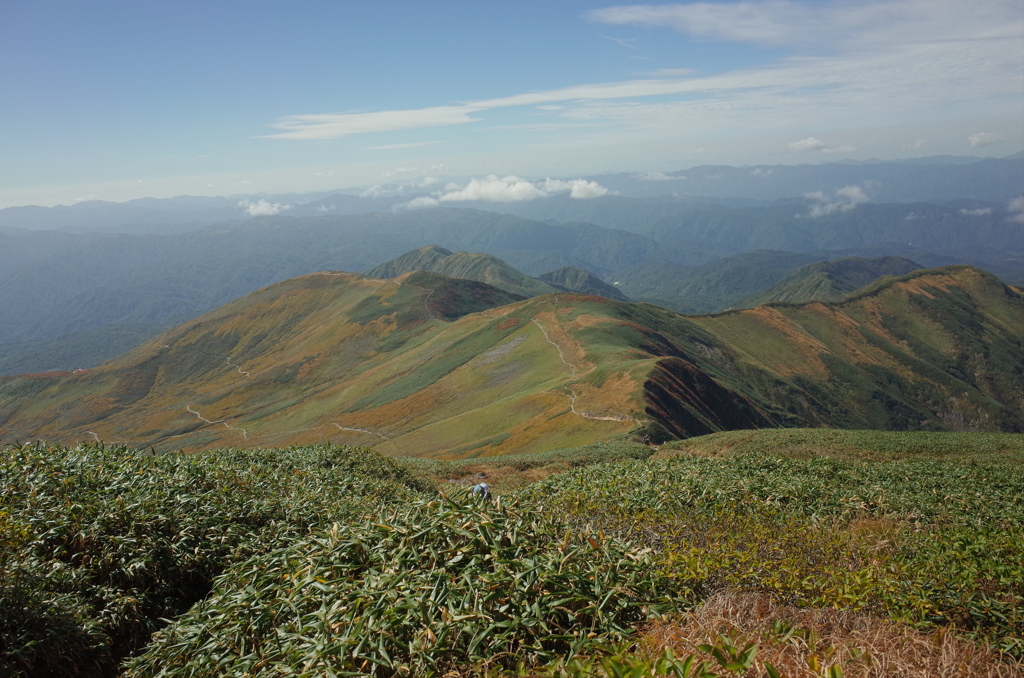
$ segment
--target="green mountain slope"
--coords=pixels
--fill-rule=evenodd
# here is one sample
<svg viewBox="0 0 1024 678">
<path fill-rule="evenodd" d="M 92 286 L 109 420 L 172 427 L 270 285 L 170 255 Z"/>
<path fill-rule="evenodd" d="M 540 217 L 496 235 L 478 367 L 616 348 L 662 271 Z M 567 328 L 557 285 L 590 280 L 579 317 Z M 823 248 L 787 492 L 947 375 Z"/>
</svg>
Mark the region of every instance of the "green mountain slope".
<svg viewBox="0 0 1024 678">
<path fill-rule="evenodd" d="M 668 262 L 631 267 L 616 271 L 610 278 L 630 299 L 653 303 L 685 313 L 705 313 L 742 305 L 747 298 L 779 282 L 794 270 L 820 258 L 816 255 L 776 251 L 757 251 L 716 260 L 699 266 L 682 266 Z"/>
<path fill-rule="evenodd" d="M 537 278 L 548 283 L 563 291 L 575 292 L 583 294 L 591 294 L 621 301 L 629 300 L 618 288 L 605 282 L 590 272 L 571 266 L 565 266 L 558 269 L 542 275 Z"/>
<path fill-rule="evenodd" d="M 659 438 L 684 437 L 728 429 L 827 425 L 844 428 L 1024 431 L 1024 295 L 990 275 L 968 267 L 949 267 L 886 279 L 839 303 L 783 304 L 689 318 L 658 307 L 571 294 L 546 295 L 523 300 L 483 283 L 420 272 L 385 281 L 344 273 L 315 273 L 267 287 L 163 334 L 114 361 L 83 373 L 0 378 L 0 429 L 3 440 L 47 439 L 56 443 L 97 438 L 165 449 L 231 446 L 260 447 L 331 441 L 371 445 L 388 455 L 461 457 L 542 451 L 644 432 Z"/>
<path fill-rule="evenodd" d="M 755 306 L 776 301 L 800 303 L 813 300 L 832 301 L 847 295 L 883 276 L 901 276 L 923 267 L 904 257 L 883 257 L 867 259 L 854 257 L 829 261 L 815 262 L 802 267 L 769 289 L 746 300 L 743 306 Z"/>
</svg>

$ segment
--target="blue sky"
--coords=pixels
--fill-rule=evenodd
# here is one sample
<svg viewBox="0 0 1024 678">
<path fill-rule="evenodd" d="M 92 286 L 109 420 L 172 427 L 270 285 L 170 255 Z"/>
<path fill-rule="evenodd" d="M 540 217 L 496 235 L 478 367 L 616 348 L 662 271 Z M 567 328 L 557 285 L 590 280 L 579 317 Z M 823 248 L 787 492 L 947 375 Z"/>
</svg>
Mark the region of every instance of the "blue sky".
<svg viewBox="0 0 1024 678">
<path fill-rule="evenodd" d="M 780 164 L 947 154 L 1001 157 L 1024 149 L 1024 11 L 1019 0 L 780 0 L 630 5 L 569 0 L 498 2 L 402 2 L 211 0 L 0 0 L 0 205 L 66 204 L 85 199 L 124 200 L 145 196 L 208 195 L 317 191 L 403 181 L 428 184 L 440 177 L 510 176 L 565 179 L 616 171 L 658 173 L 704 164 Z"/>
</svg>

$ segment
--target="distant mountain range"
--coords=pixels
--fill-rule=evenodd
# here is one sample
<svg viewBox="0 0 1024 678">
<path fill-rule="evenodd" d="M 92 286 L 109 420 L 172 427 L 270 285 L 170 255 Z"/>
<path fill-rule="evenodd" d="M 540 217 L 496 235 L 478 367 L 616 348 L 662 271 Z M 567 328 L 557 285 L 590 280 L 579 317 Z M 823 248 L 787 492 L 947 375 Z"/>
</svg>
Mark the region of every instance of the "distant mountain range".
<svg viewBox="0 0 1024 678">
<path fill-rule="evenodd" d="M 562 291 L 589 294 L 625 301 L 626 297 L 615 287 L 606 283 L 592 273 L 570 266 L 566 266 L 534 278 L 529 277 L 492 255 L 463 252 L 453 253 L 439 246 L 431 245 L 410 252 L 366 271 L 364 275 L 377 278 L 395 278 L 414 271 L 429 271 L 452 277 L 484 282 L 525 298 Z"/>
<path fill-rule="evenodd" d="M 503 276 L 520 276 L 523 297 L 563 289 L 653 303 L 686 313 L 706 313 L 754 303 L 804 264 L 846 258 L 902 257 L 925 267 L 965 264 L 983 268 L 1011 284 L 1024 285 L 1024 205 L 1006 199 L 1021 192 L 1023 160 L 1018 156 L 1005 159 L 938 158 L 899 162 L 738 168 L 706 167 L 662 175 L 604 175 L 595 178 L 614 191 L 597 199 L 577 200 L 564 195 L 517 203 L 443 203 L 446 207 L 411 211 L 399 207 L 425 191 L 404 186 L 378 187 L 361 195 L 335 193 L 217 198 L 144 199 L 121 204 L 93 202 L 54 208 L 29 207 L 0 210 L 0 374 L 92 367 L 148 337 L 266 285 L 320 270 L 368 271 L 413 250 L 435 245 L 450 253 L 476 253 L 500 259 L 506 272 L 470 276 L 471 262 L 458 263 L 468 277 L 493 283 Z M 454 259 L 440 272 L 458 276 Z M 432 268 L 420 262 L 402 271 Z"/>
<path fill-rule="evenodd" d="M 689 318 L 656 306 L 563 292 L 524 299 L 485 283 L 418 271 L 387 280 L 328 270 L 271 285 L 159 335 L 106 365 L 82 372 L 0 377 L 0 428 L 4 440 L 68 442 L 95 438 L 158 449 L 275 446 L 328 440 L 372 446 L 387 454 L 457 457 L 547 450 L 630 434 L 665 439 L 728 429 L 785 426 L 934 430 L 1024 431 L 1024 293 L 975 268 L 949 267 L 884 278 L 841 302 L 782 304 Z"/>
<path fill-rule="evenodd" d="M 611 191 L 601 200 L 573 200 L 568 197 L 513 203 L 465 203 L 472 208 L 515 213 L 526 218 L 564 222 L 582 221 L 616 227 L 632 221 L 616 213 L 632 204 L 629 199 L 658 198 L 669 212 L 685 202 L 718 202 L 733 206 L 760 206 L 778 201 L 797 201 L 818 191 L 828 196 L 845 187 L 861 186 L 873 203 L 946 202 L 954 198 L 1000 204 L 1021 196 L 1024 183 L 1024 152 L 1001 158 L 985 158 L 969 156 L 937 156 L 891 161 L 878 160 L 794 165 L 727 166 L 711 165 L 671 172 L 601 174 L 587 177 Z M 124 202 L 84 201 L 68 206 L 43 207 L 29 206 L 0 209 L 0 230 L 6 227 L 36 230 L 99 231 L 141 234 L 180 232 L 261 215 L 284 214 L 296 217 L 386 212 L 417 197 L 429 196 L 434 188 L 406 184 L 391 184 L 350 191 L 330 191 L 304 194 L 240 195 L 225 197 L 180 196 L 165 199 L 145 198 Z M 457 176 L 444 181 L 464 181 Z"/>
</svg>

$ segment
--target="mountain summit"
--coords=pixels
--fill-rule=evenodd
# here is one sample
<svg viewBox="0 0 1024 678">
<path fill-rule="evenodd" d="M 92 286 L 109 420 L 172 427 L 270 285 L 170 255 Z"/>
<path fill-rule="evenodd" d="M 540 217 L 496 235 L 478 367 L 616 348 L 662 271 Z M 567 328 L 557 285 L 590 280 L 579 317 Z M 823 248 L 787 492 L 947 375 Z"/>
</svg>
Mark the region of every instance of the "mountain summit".
<svg viewBox="0 0 1024 678">
<path fill-rule="evenodd" d="M 535 278 L 528 276 L 493 255 L 460 251 L 455 253 L 437 245 L 430 245 L 409 252 L 366 271 L 367 276 L 379 278 L 393 278 L 412 271 L 430 271 L 457 278 L 462 278 L 484 282 L 514 294 L 530 297 L 562 291 L 596 295 L 625 301 L 626 297 L 613 286 L 606 283 L 590 272 L 569 265 Z"/>
</svg>

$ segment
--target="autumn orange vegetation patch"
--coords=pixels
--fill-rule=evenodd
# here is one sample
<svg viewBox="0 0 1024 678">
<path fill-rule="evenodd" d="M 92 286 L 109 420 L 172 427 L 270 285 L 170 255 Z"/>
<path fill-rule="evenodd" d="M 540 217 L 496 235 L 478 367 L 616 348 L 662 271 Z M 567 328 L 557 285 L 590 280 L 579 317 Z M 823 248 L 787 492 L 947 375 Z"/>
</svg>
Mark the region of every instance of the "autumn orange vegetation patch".
<svg viewBox="0 0 1024 678">
<path fill-rule="evenodd" d="M 645 628 L 640 646 L 644 652 L 655 656 L 670 647 L 677 656 L 693 653 L 715 665 L 715 660 L 698 649 L 701 644 L 713 644 L 723 633 L 740 648 L 752 641 L 758 645 L 754 675 L 764 675 L 765 661 L 787 678 L 818 678 L 833 666 L 839 666 L 841 671 L 828 674 L 852 678 L 1010 678 L 1024 676 L 1024 666 L 988 648 L 958 638 L 946 630 L 923 633 L 895 622 L 856 612 L 826 609 L 802 609 L 778 603 L 766 594 L 723 592 L 713 596 L 679 622 L 657 622 Z"/>
</svg>

